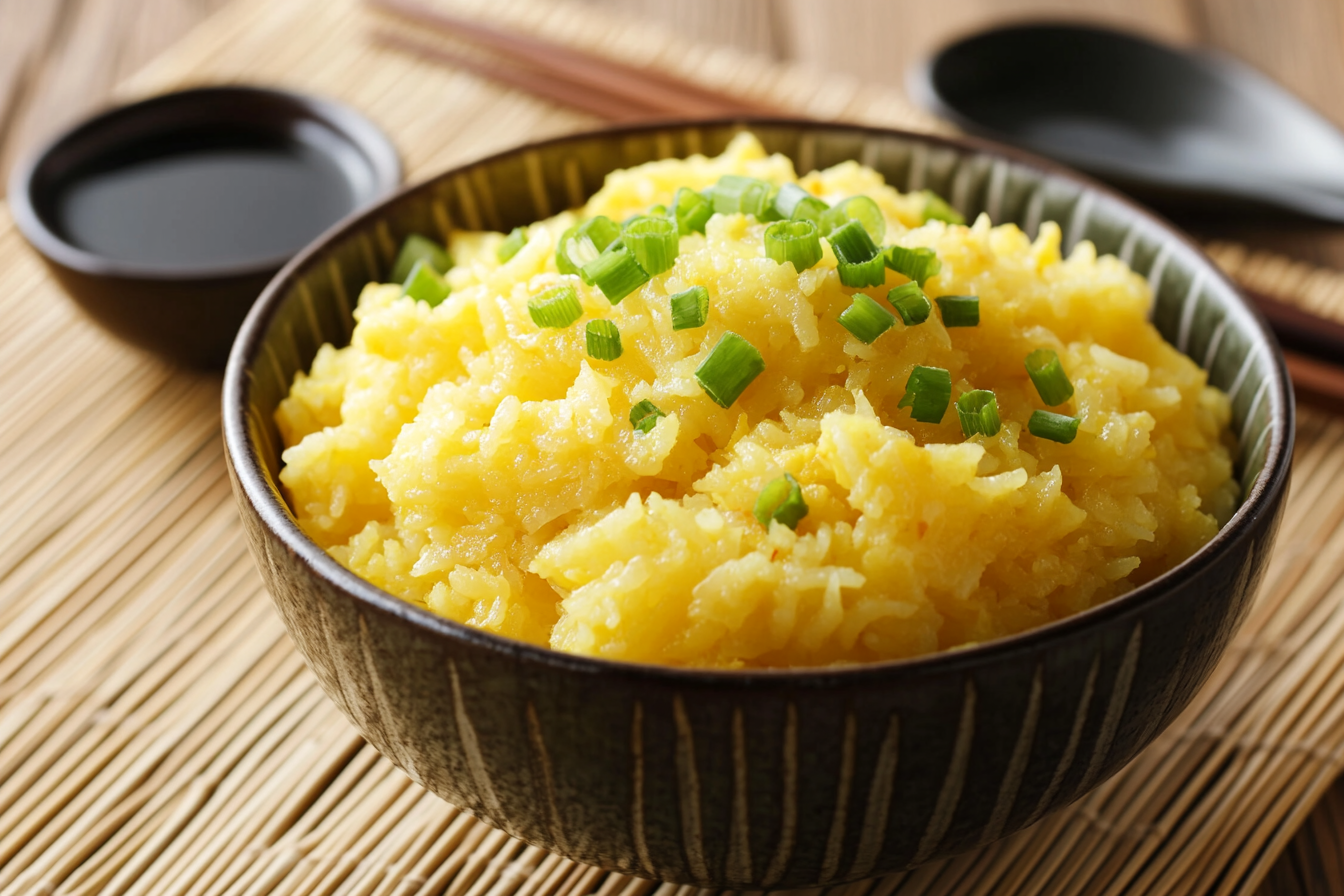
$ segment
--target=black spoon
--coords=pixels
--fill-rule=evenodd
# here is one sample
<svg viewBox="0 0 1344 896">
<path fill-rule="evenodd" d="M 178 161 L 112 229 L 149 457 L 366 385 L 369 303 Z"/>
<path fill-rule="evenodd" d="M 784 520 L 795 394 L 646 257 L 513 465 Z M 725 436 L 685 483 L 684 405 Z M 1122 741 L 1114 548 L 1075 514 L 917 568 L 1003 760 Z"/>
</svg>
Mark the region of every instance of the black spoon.
<svg viewBox="0 0 1344 896">
<path fill-rule="evenodd" d="M 1018 145 L 1089 172 L 1163 205 L 1232 206 L 1271 206 L 1335 222 L 1344 222 L 1344 133 L 1277 84 L 1247 66 L 1211 53 L 1177 49 L 1130 34 L 1084 25 L 1028 24 L 994 29 L 953 42 L 911 72 L 911 92 L 930 109 L 968 131 Z"/>
</svg>

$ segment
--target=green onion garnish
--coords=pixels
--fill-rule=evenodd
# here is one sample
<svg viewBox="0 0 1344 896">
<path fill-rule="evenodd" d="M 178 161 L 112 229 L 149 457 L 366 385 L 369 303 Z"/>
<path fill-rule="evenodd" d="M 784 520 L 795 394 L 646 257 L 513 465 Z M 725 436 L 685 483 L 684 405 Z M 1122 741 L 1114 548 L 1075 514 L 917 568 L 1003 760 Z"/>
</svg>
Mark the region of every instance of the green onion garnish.
<svg viewBox="0 0 1344 896">
<path fill-rule="evenodd" d="M 764 233 L 764 243 L 766 256 L 780 264 L 791 263 L 794 267 L 796 272 L 800 273 L 816 264 L 823 256 L 819 235 L 816 225 L 806 219 L 797 221 L 781 221 L 770 224 Z"/>
<path fill-rule="evenodd" d="M 764 220 L 772 201 L 773 188 L 769 182 L 761 179 L 738 175 L 723 175 L 713 189 L 713 210 L 717 213 L 729 214 L 738 213 L 755 215 L 760 220 Z"/>
<path fill-rule="evenodd" d="M 599 252 L 607 249 L 620 235 L 620 227 L 608 217 L 599 215 L 580 224 L 578 228 L 581 234 L 588 237 Z"/>
<path fill-rule="evenodd" d="M 894 288 L 888 292 L 887 298 L 900 315 L 905 325 L 910 326 L 921 324 L 927 320 L 931 313 L 932 305 L 917 283 L 910 282 Z"/>
<path fill-rule="evenodd" d="M 582 308 L 574 287 L 570 285 L 558 285 L 529 298 L 527 307 L 530 317 L 539 328 L 565 328 L 577 321 L 582 315 Z"/>
<path fill-rule="evenodd" d="M 848 220 L 858 221 L 865 229 L 874 243 L 880 243 L 885 236 L 886 230 L 885 218 L 880 208 L 874 200 L 864 195 L 857 195 L 842 201 L 834 207 L 843 213 Z"/>
<path fill-rule="evenodd" d="M 705 286 L 694 286 L 689 289 L 670 296 L 670 302 L 673 331 L 678 330 L 698 328 L 706 323 L 709 306 L 709 296 Z"/>
<path fill-rule="evenodd" d="M 957 411 L 963 433 L 967 438 L 976 434 L 995 436 L 1001 427 L 996 398 L 993 392 L 988 390 L 972 390 L 961 395 L 956 404 Z"/>
<path fill-rule="evenodd" d="M 922 219 L 925 223 L 930 220 L 939 220 L 953 224 L 965 224 L 964 216 L 931 190 L 924 190 L 925 203 L 922 213 Z"/>
<path fill-rule="evenodd" d="M 592 357 L 599 360 L 610 361 L 618 359 L 623 352 L 619 331 L 616 325 L 608 320 L 592 320 L 587 323 L 585 332 L 587 353 Z"/>
<path fill-rule="evenodd" d="M 885 283 L 886 269 L 883 258 L 879 254 L 865 262 L 852 264 L 841 261 L 836 265 L 840 281 L 843 285 L 858 288 L 877 286 L 881 286 Z"/>
<path fill-rule="evenodd" d="M 819 224 L 824 214 L 829 210 L 829 206 L 820 198 L 809 196 L 798 203 L 790 217 L 794 220 L 807 220 Z"/>
<path fill-rule="evenodd" d="M 755 504 L 754 515 L 760 524 L 768 529 L 772 520 L 793 529 L 808 514 L 808 507 L 802 495 L 800 484 L 790 473 L 768 483 L 762 490 Z"/>
<path fill-rule="evenodd" d="M 586 246 L 582 245 L 578 226 L 574 226 L 564 232 L 557 243 L 555 254 L 556 269 L 562 274 L 579 274 L 582 265 L 595 258 L 598 253 L 590 240 L 586 240 Z"/>
<path fill-rule="evenodd" d="M 658 419 L 667 415 L 646 398 L 633 406 L 630 412 L 629 419 L 634 430 L 646 434 L 652 430 L 656 424 Z"/>
<path fill-rule="evenodd" d="M 1050 349 L 1042 348 L 1032 352 L 1025 358 L 1025 367 L 1041 398 L 1049 406 L 1056 406 L 1068 400 L 1074 393 L 1074 389 L 1063 369 L 1057 353 Z"/>
<path fill-rule="evenodd" d="M 910 248 L 891 246 L 885 250 L 886 262 L 887 266 L 916 282 L 922 289 L 927 279 L 938 274 L 941 270 L 941 263 L 933 249 L 924 247 Z"/>
<path fill-rule="evenodd" d="M 695 232 L 704 233 L 707 221 L 714 213 L 713 203 L 696 191 L 683 187 L 676 190 L 670 214 L 675 219 L 680 236 Z"/>
<path fill-rule="evenodd" d="M 752 344 L 736 333 L 729 331 L 724 334 L 695 371 L 695 376 L 702 388 L 716 403 L 725 408 L 729 407 L 747 387 L 765 368 L 765 363 L 760 353 Z"/>
<path fill-rule="evenodd" d="M 854 337 L 866 344 L 870 344 L 894 325 L 895 316 L 864 293 L 858 293 L 853 296 L 852 304 L 839 315 L 838 320 Z"/>
<path fill-rule="evenodd" d="M 563 274 L 581 274 L 582 268 L 597 258 L 599 254 L 610 246 L 620 234 L 619 225 L 604 216 L 597 216 L 571 228 L 564 233 L 557 245 L 556 256 L 557 269 Z M 585 282 L 591 282 L 585 277 Z"/>
<path fill-rule="evenodd" d="M 786 183 L 780 186 L 774 197 L 774 204 L 775 210 L 783 219 L 791 218 L 798 203 L 812 195 L 796 183 Z"/>
<path fill-rule="evenodd" d="M 828 207 L 818 217 L 817 222 L 823 236 L 829 237 L 831 233 L 845 224 L 850 220 L 843 210 L 837 207 Z"/>
<path fill-rule="evenodd" d="M 447 251 L 439 244 L 419 234 L 410 234 L 403 243 L 391 270 L 389 282 L 396 283 L 405 283 L 416 263 L 422 261 L 426 262 L 431 269 L 440 274 L 446 273 L 452 267 L 453 262 Z"/>
<path fill-rule="evenodd" d="M 581 269 L 581 275 L 589 282 L 597 286 L 613 305 L 617 304 L 632 292 L 650 279 L 649 274 L 642 268 L 629 248 L 623 245 L 613 245 Z"/>
<path fill-rule="evenodd" d="M 678 254 L 679 242 L 677 226 L 667 218 L 657 217 L 641 217 L 626 224 L 622 230 L 622 241 L 642 268 L 651 276 L 665 272 L 672 267 Z"/>
<path fill-rule="evenodd" d="M 823 201 L 795 183 L 787 183 L 779 187 L 774 197 L 773 207 L 776 214 L 782 219 L 809 220 L 816 223 L 829 206 Z"/>
<path fill-rule="evenodd" d="M 441 303 L 450 293 L 450 287 L 441 275 L 425 260 L 415 262 L 403 285 L 403 294 L 419 301 L 423 301 L 433 307 Z"/>
<path fill-rule="evenodd" d="M 1028 429 L 1031 434 L 1037 437 L 1064 444 L 1069 444 L 1075 439 L 1081 419 L 1042 410 L 1035 410 L 1029 420 Z"/>
<path fill-rule="evenodd" d="M 527 229 L 522 227 L 515 227 L 497 248 L 496 256 L 501 264 L 505 263 L 515 256 L 527 242 Z"/>
<path fill-rule="evenodd" d="M 827 237 L 840 263 L 859 264 L 870 261 L 879 255 L 877 247 L 868 232 L 858 220 L 850 220 L 832 231 Z"/>
<path fill-rule="evenodd" d="M 942 296 L 935 299 L 939 307 L 945 327 L 971 327 L 978 326 L 980 319 L 979 300 L 977 296 Z"/>
<path fill-rule="evenodd" d="M 915 366 L 907 380 L 905 393 L 897 406 L 902 408 L 909 407 L 913 418 L 918 421 L 928 423 L 940 423 L 950 402 L 951 394 L 951 386 L 950 373 L 946 369 L 933 367 Z"/>
</svg>

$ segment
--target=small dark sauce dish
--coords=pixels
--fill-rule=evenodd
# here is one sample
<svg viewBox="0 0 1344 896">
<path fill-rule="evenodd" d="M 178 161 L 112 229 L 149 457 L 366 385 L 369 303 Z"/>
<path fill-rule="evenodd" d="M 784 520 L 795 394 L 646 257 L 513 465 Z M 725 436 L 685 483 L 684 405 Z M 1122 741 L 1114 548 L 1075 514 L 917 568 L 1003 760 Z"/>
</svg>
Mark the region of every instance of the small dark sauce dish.
<svg viewBox="0 0 1344 896">
<path fill-rule="evenodd" d="M 20 164 L 12 175 L 8 196 L 17 225 L 71 297 L 100 324 L 127 341 L 179 363 L 201 368 L 222 368 L 239 325 L 264 286 L 297 251 L 348 214 L 389 193 L 401 182 L 401 167 L 395 148 L 375 125 L 350 108 L 324 100 L 268 89 L 228 86 L 180 91 L 107 111 L 62 134 Z"/>
</svg>

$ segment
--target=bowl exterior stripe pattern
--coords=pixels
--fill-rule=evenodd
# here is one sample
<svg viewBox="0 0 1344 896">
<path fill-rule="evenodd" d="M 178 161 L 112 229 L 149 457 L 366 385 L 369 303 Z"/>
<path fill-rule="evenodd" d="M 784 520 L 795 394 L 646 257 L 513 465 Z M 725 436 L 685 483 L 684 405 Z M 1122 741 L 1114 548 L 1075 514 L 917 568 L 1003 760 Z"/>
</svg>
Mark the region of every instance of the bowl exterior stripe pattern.
<svg viewBox="0 0 1344 896">
<path fill-rule="evenodd" d="M 659 158 L 718 152 L 741 127 L 733 122 L 648 127 L 562 139 L 498 156 L 416 186 L 342 227 L 290 264 L 259 302 L 235 347 L 224 395 L 230 467 L 252 548 L 288 628 L 325 690 L 373 744 L 422 785 L 526 841 L 612 870 L 709 887 L 812 887 L 901 869 L 1005 836 L 1086 793 L 1124 765 L 1181 711 L 1208 676 L 1244 616 L 1262 573 L 1281 507 L 1292 437 L 1292 406 L 1286 376 L 1263 324 L 1199 250 L 1126 200 L 1047 164 L 980 144 L 838 125 L 769 121 L 750 125 L 769 150 L 788 154 L 801 172 L 852 158 L 877 168 L 897 188 L 937 190 L 967 215 L 1017 222 L 1033 235 L 1045 220 L 1061 223 L 1066 252 L 1084 238 L 1129 262 L 1154 285 L 1154 323 L 1232 396 L 1244 506 L 1211 545 L 1170 573 L 1120 599 L 1042 629 L 968 650 L 910 661 L 846 669 L 738 673 L 677 670 L 570 657 L 475 631 L 399 601 L 343 569 L 300 534 L 276 485 L 280 444 L 272 415 L 297 371 L 308 367 L 320 343 L 349 341 L 353 300 L 364 282 L 382 278 L 402 237 L 413 231 L 445 237 L 453 227 L 508 229 L 581 203 L 609 171 Z"/>
</svg>

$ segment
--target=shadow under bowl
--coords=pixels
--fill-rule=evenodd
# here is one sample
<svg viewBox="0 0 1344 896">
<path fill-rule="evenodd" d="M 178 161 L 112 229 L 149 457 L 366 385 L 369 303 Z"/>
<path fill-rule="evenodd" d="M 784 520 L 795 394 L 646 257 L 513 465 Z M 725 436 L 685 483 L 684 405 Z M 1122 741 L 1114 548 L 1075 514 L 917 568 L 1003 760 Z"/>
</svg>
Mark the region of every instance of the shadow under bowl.
<svg viewBox="0 0 1344 896">
<path fill-rule="evenodd" d="M 102 113 L 55 138 L 15 168 L 8 191 L 16 224 L 70 296 L 99 324 L 129 342 L 184 365 L 221 369 L 240 325 L 261 291 L 293 254 L 349 213 L 393 191 L 401 182 L 401 167 L 394 147 L 377 127 L 354 110 L 335 102 L 269 89 L 225 85 L 165 94 Z"/>
<path fill-rule="evenodd" d="M 424 787 L 529 843 L 611 870 L 707 887 L 804 889 L 906 868 L 1005 836 L 1087 793 L 1122 767 L 1171 722 L 1205 681 L 1246 613 L 1268 559 L 1286 488 L 1293 437 L 1293 397 L 1273 336 L 1232 285 L 1191 242 L 1126 199 L 1048 162 L 986 143 L 835 124 L 766 120 L 747 123 L 769 151 L 787 154 L 800 172 L 859 159 L 902 190 L 934 188 L 971 219 L 982 212 L 1034 234 L 1042 220 L 1060 222 L 1068 249 L 1085 238 L 1147 275 L 1155 293 L 1154 323 L 1231 395 L 1243 505 L 1213 540 L 1176 569 L 1106 604 L 1024 634 L 953 652 L 844 669 L 703 671 L 611 662 L 558 653 L 469 628 L 397 599 L 342 567 L 302 534 L 277 485 L 281 446 L 272 413 L 323 342 L 348 343 L 352 303 L 365 282 L 383 278 L 401 238 L 414 231 L 446 237 L 447 228 L 508 230 L 583 203 L 610 171 L 661 158 L 718 153 L 744 125 L 736 121 L 643 126 L 562 138 L 502 153 L 407 189 L 311 245 L 270 285 L 243 327 L 227 368 L 223 405 L 227 458 L 251 548 L 292 637 L 330 696 L 375 746 Z"/>
</svg>

